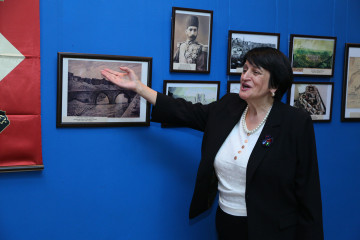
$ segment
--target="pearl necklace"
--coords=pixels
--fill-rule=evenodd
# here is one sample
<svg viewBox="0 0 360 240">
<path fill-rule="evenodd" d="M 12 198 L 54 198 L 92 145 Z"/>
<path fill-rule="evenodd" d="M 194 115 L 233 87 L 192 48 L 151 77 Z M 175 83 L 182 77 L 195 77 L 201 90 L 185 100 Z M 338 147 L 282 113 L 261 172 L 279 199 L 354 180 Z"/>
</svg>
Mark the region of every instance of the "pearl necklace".
<svg viewBox="0 0 360 240">
<path fill-rule="evenodd" d="M 272 105 L 269 109 L 265 117 L 264 118 L 257 127 L 252 130 L 251 131 L 247 128 L 245 119 L 247 114 L 248 108 L 248 106 L 247 106 L 244 112 L 241 120 L 245 134 L 246 132 L 248 136 L 253 133 L 257 131 L 266 121 L 268 117 L 272 107 Z"/>
</svg>

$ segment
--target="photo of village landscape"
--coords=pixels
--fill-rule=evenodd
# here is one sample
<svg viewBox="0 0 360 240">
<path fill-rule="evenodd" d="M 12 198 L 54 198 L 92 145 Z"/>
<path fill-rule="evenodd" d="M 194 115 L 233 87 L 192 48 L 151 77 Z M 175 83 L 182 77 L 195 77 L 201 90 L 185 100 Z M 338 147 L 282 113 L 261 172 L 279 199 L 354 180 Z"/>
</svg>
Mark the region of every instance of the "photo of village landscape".
<svg viewBox="0 0 360 240">
<path fill-rule="evenodd" d="M 279 41 L 280 35 L 278 34 L 263 33 L 247 32 L 233 31 L 229 31 L 229 35 L 228 58 L 228 74 L 233 75 L 237 75 L 242 73 L 243 61 L 242 61 L 246 53 L 250 50 L 257 47 L 266 47 L 279 48 Z"/>
<path fill-rule="evenodd" d="M 219 95 L 219 82 L 202 82 L 198 83 L 189 81 L 183 81 L 179 82 L 173 81 L 165 81 L 166 94 L 174 98 L 181 98 L 187 101 L 194 103 L 208 104 L 217 100 Z"/>
<path fill-rule="evenodd" d="M 333 76 L 334 62 L 335 49 L 336 43 L 336 38 L 332 37 L 316 37 L 300 35 L 291 35 L 290 59 L 292 64 L 294 75 L 306 75 L 329 76 Z"/>
<path fill-rule="evenodd" d="M 206 105 L 218 100 L 219 99 L 219 95 L 220 81 L 203 81 L 181 80 L 164 80 L 164 94 L 174 98 L 181 98 L 192 103 L 197 104 L 195 103 Z M 161 127 L 179 127 L 173 124 L 162 123 Z"/>
</svg>

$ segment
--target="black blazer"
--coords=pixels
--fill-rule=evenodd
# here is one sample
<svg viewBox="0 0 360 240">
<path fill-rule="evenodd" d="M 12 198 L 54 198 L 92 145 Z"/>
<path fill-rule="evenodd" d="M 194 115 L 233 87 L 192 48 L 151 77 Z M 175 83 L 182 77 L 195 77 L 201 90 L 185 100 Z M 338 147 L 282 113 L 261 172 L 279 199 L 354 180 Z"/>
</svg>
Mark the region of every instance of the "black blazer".
<svg viewBox="0 0 360 240">
<path fill-rule="evenodd" d="M 275 102 L 258 140 L 249 159 L 246 177 L 246 192 L 245 197 L 247 209 L 249 240 L 288 240 L 292 239 L 305 240 L 316 240 L 323 239 L 322 210 L 319 176 L 314 131 L 311 117 L 304 111 L 279 102 Z M 174 99 L 158 92 L 156 104 L 152 112 L 152 121 L 181 124 L 204 132 L 201 153 L 201 159 L 197 175 L 194 192 L 190 208 L 189 217 L 194 218 L 211 207 L 217 194 L 218 183 L 213 164 L 217 152 L 235 125 L 240 119 L 247 104 L 236 94 L 227 94 L 220 100 L 209 105 L 193 104 L 181 99 Z M 269 146 L 265 146 L 262 142 L 267 137 L 273 140 Z"/>
</svg>

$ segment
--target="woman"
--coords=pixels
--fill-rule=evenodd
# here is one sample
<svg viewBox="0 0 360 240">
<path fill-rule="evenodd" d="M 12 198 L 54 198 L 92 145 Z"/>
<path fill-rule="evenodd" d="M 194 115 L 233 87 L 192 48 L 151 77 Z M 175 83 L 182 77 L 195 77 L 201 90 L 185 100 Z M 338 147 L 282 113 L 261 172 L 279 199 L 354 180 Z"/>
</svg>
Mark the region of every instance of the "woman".
<svg viewBox="0 0 360 240">
<path fill-rule="evenodd" d="M 245 57 L 240 90 L 239 94 L 227 94 L 220 100 L 209 105 L 193 104 L 181 99 L 175 99 L 156 92 L 139 82 L 133 71 L 127 68 L 120 68 L 126 73 L 121 73 L 107 69 L 101 72 L 110 81 L 120 86 L 135 91 L 153 104 L 152 121 L 181 124 L 204 132 L 202 147 L 202 157 L 198 171 L 193 198 L 191 203 L 189 217 L 194 218 L 211 207 L 215 197 L 219 191 L 219 205 L 216 215 L 216 226 L 219 239 L 280 240 L 318 240 L 323 238 L 321 196 L 314 131 L 310 116 L 302 110 L 283 104 L 280 100 L 292 82 L 292 69 L 286 56 L 276 49 L 264 47 L 250 50 Z"/>
</svg>

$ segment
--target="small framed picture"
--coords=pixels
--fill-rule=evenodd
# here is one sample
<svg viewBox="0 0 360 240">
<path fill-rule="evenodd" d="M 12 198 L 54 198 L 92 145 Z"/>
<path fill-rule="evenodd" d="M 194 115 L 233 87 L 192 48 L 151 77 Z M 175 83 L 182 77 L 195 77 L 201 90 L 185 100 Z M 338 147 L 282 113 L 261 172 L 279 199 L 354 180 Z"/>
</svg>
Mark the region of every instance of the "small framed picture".
<svg viewBox="0 0 360 240">
<path fill-rule="evenodd" d="M 170 66 L 170 71 L 173 72 L 209 73 L 210 73 L 211 46 L 212 32 L 213 11 L 195 9 L 172 7 L 172 26 Z"/>
<path fill-rule="evenodd" d="M 164 80 L 163 93 L 174 98 L 181 98 L 187 101 L 194 103 L 200 103 L 204 105 L 209 104 L 219 99 L 220 81 L 192 81 L 186 80 L 188 81 L 182 80 Z M 176 127 L 178 126 L 171 125 L 163 122 L 162 127 Z"/>
<path fill-rule="evenodd" d="M 294 82 L 291 87 L 290 92 L 288 95 L 288 103 L 292 106 L 305 109 L 308 113 L 309 112 L 313 121 L 322 122 L 327 122 L 331 121 L 332 109 L 332 103 L 334 82 Z"/>
<path fill-rule="evenodd" d="M 227 93 L 235 93 L 239 94 L 240 90 L 240 86 L 241 86 L 239 79 L 238 81 L 228 81 L 227 84 Z"/>
<path fill-rule="evenodd" d="M 356 44 L 346 43 L 345 46 L 345 58 L 343 79 L 342 96 L 342 100 L 341 121 L 360 121 L 360 44 Z"/>
<path fill-rule="evenodd" d="M 121 71 L 118 67 L 128 67 L 134 70 L 139 79 L 146 85 L 151 87 L 151 76 L 152 58 L 146 57 L 138 57 L 107 55 L 72 53 L 64 53 L 60 52 L 58 55 L 58 78 L 57 101 L 57 127 L 92 127 L 115 126 L 149 126 L 150 122 L 150 104 L 144 99 L 134 92 L 119 87 L 108 81 L 101 75 L 100 71 L 107 68 L 117 71 Z"/>
<path fill-rule="evenodd" d="M 280 34 L 278 33 L 251 32 L 241 31 L 234 31 L 230 30 L 228 38 L 228 54 L 227 75 L 241 75 L 243 68 L 243 64 L 242 60 L 245 54 L 250 50 L 257 47 L 270 47 L 274 48 L 279 49 L 280 38 Z"/>
<path fill-rule="evenodd" d="M 299 35 L 291 34 L 290 39 L 290 47 L 289 56 L 291 63 L 294 75 L 303 76 L 311 76 L 328 77 L 333 76 L 334 71 L 334 67 L 336 44 L 336 37 L 313 36 L 303 35 Z"/>
</svg>

